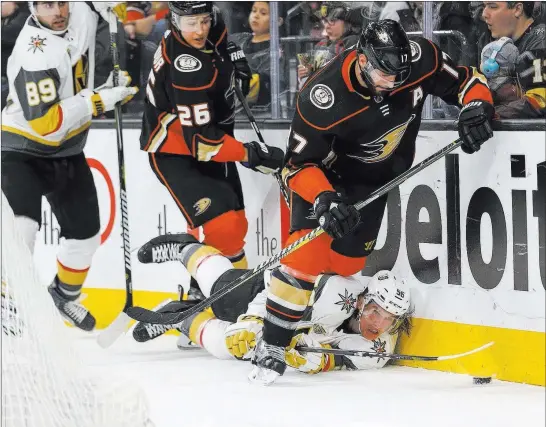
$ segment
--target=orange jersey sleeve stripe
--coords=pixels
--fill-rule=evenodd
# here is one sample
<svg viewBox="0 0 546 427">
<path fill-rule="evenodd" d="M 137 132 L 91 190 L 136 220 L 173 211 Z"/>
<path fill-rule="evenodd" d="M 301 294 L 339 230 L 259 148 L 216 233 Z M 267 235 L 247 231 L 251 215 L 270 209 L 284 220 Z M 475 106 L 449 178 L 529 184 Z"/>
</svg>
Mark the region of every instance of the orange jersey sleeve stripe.
<svg viewBox="0 0 546 427">
<path fill-rule="evenodd" d="M 489 89 L 484 85 L 480 83 L 477 83 L 468 90 L 463 99 L 463 106 L 473 100 L 482 100 L 487 102 L 493 105 L 493 101 L 491 93 Z"/>
<path fill-rule="evenodd" d="M 238 161 L 242 161 L 246 155 L 246 151 L 242 143 L 229 135 L 225 135 L 223 144 L 218 154 L 213 157 L 213 161 L 220 162 Z"/>
<path fill-rule="evenodd" d="M 289 179 L 288 184 L 291 190 L 296 193 L 305 200 L 310 203 L 314 203 L 314 201 L 319 194 L 324 191 L 335 191 L 333 187 L 324 174 L 318 167 L 305 167 Z"/>
<path fill-rule="evenodd" d="M 229 162 L 242 161 L 246 155 L 246 151 L 242 143 L 229 135 L 225 134 L 220 140 L 211 140 L 206 138 L 201 135 L 196 135 L 193 137 L 192 150 L 195 157 L 198 152 L 198 142 L 197 138 L 199 138 L 203 141 L 210 144 L 221 144 L 221 148 L 210 160 L 221 163 Z"/>
</svg>

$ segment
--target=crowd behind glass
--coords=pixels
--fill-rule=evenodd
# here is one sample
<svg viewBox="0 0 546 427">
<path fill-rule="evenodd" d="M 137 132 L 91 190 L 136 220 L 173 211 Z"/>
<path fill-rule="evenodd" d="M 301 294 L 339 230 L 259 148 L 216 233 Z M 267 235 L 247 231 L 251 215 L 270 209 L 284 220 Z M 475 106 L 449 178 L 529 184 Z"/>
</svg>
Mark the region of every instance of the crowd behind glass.
<svg viewBox="0 0 546 427">
<path fill-rule="evenodd" d="M 533 49 L 546 49 L 546 2 L 479 2 L 215 2 L 228 27 L 230 38 L 243 48 L 253 73 L 250 92 L 247 99 L 257 118 L 289 119 L 293 116 L 296 93 L 309 76 L 337 54 L 356 43 L 361 30 L 368 22 L 387 18 L 397 20 L 410 35 L 424 35 L 435 42 L 459 64 L 480 67 L 489 44 L 502 36 L 514 37 L 514 23 L 508 10 L 520 5 L 524 25 L 531 24 L 538 36 L 531 41 Z M 129 72 L 134 82 L 140 82 L 140 87 L 145 88 L 154 53 L 163 34 L 168 28 L 168 2 L 128 2 L 128 12 L 119 41 L 122 67 Z M 500 50 L 496 58 L 499 68 L 494 78 L 489 81 L 500 118 L 546 118 L 546 106 L 540 94 L 529 102 L 519 84 L 516 71 L 518 58 L 525 53 L 517 50 L 528 47 L 515 41 Z M 6 63 L 16 38 L 29 14 L 26 2 L 2 2 L 2 109 L 7 95 Z M 113 67 L 110 59 L 108 26 L 103 22 L 98 29 L 97 36 L 95 84 L 99 86 Z M 424 117 L 433 119 L 456 118 L 459 109 L 434 98 L 424 112 Z M 140 90 L 136 97 L 123 108 L 127 117 L 140 117 L 146 90 Z"/>
</svg>

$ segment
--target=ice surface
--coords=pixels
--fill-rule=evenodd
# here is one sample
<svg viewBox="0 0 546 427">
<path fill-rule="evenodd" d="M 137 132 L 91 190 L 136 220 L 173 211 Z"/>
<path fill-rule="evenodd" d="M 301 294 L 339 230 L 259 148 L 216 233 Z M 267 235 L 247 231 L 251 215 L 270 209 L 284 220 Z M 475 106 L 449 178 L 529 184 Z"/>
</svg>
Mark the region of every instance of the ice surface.
<svg viewBox="0 0 546 427">
<path fill-rule="evenodd" d="M 175 336 L 164 336 L 147 343 L 135 343 L 129 333 L 107 350 L 100 349 L 91 334 L 78 338 L 77 345 L 88 357 L 100 352 L 108 355 L 95 367 L 106 375 L 123 374 L 141 385 L 148 395 L 152 419 L 157 427 L 305 427 L 450 427 L 544 427 L 546 388 L 493 380 L 489 385 L 473 385 L 472 377 L 404 367 L 388 367 L 380 370 L 352 372 L 332 372 L 311 376 L 292 371 L 288 372 L 270 387 L 264 387 L 249 383 L 246 377 L 251 368 L 248 362 L 217 360 L 202 350 L 177 350 Z"/>
</svg>

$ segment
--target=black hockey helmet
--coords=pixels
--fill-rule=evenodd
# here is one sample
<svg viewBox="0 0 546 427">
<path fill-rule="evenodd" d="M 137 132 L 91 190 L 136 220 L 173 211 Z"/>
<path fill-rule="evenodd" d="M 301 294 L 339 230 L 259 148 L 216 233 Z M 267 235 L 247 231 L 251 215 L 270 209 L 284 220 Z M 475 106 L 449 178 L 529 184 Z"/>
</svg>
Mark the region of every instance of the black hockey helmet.
<svg viewBox="0 0 546 427">
<path fill-rule="evenodd" d="M 199 15 L 200 14 L 212 13 L 213 9 L 213 2 L 195 1 L 176 1 L 172 2 L 168 2 L 168 6 L 170 11 L 174 14 L 181 16 Z"/>
<path fill-rule="evenodd" d="M 393 20 L 388 19 L 369 23 L 362 32 L 357 45 L 357 52 L 365 55 L 367 59 L 367 64 L 362 70 L 362 76 L 372 91 L 374 91 L 376 86 L 373 71 L 377 70 L 389 76 L 395 76 L 395 78 L 388 88 L 383 87 L 384 90 L 392 90 L 400 86 L 408 79 L 411 69 L 411 49 L 409 39 L 399 23 Z"/>
<path fill-rule="evenodd" d="M 184 16 L 190 16 L 195 15 L 208 14 L 213 15 L 213 2 L 197 1 L 175 1 L 173 2 L 168 2 L 168 6 L 171 13 L 171 21 L 173 25 L 177 30 L 182 31 L 180 27 L 180 18 Z"/>
</svg>

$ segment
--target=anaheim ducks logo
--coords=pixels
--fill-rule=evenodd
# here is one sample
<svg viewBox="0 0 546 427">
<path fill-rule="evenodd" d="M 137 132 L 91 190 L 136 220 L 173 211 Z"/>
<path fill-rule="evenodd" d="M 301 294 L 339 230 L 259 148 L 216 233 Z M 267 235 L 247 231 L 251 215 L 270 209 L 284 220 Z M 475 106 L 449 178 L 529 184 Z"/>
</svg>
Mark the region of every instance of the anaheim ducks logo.
<svg viewBox="0 0 546 427">
<path fill-rule="evenodd" d="M 211 199 L 209 198 L 203 198 L 199 200 L 192 206 L 196 209 L 195 217 L 196 216 L 198 216 L 205 212 L 210 206 L 211 204 Z"/>
<path fill-rule="evenodd" d="M 349 157 L 356 159 L 364 163 L 374 163 L 386 160 L 395 151 L 403 137 L 409 125 L 415 117 L 413 113 L 407 121 L 390 130 L 374 141 L 360 144 L 361 149 L 358 155 L 354 155 L 348 154 Z"/>
</svg>

